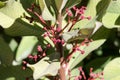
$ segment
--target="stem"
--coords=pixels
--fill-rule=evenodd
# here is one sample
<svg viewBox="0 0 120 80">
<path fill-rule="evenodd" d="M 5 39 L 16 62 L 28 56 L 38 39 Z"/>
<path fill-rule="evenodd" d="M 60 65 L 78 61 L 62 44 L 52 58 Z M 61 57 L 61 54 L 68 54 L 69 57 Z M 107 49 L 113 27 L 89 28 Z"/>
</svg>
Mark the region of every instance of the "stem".
<svg viewBox="0 0 120 80">
<path fill-rule="evenodd" d="M 72 24 L 69 30 L 68 29 L 68 33 L 73 27 L 75 23 L 72 23 Z"/>
<path fill-rule="evenodd" d="M 60 62 L 62 63 L 64 59 L 64 54 L 63 45 L 60 43 L 58 43 L 55 45 L 58 53 L 60 53 Z M 63 64 L 61 64 L 61 66 L 59 70 L 59 74 L 60 80 L 66 80 L 65 73 L 65 67 L 64 69 Z M 58 23 L 57 28 L 61 29 L 62 31 L 62 17 L 61 13 L 59 13 L 57 19 Z M 59 32 L 57 32 L 55 36 L 57 40 L 58 39 L 62 40 L 62 36 L 57 34 L 59 34 Z"/>
<path fill-rule="evenodd" d="M 69 23 L 69 21 L 66 25 L 60 32 L 61 33 L 68 27 Z"/>
</svg>

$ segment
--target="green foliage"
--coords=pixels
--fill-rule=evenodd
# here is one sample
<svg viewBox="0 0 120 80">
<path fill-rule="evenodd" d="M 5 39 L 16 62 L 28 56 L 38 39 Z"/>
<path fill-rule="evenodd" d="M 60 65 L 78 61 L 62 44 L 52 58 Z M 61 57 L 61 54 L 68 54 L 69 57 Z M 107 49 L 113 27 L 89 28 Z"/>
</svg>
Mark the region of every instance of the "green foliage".
<svg viewBox="0 0 120 80">
<path fill-rule="evenodd" d="M 20 62 L 28 56 L 32 51 L 34 47 L 38 41 L 36 37 L 32 36 L 25 36 L 27 37 L 22 37 L 22 39 L 18 47 L 18 49 L 16 53 L 16 61 Z"/>
<path fill-rule="evenodd" d="M 1 64 L 6 65 L 11 65 L 13 60 L 13 53 L 8 44 L 6 43 L 8 42 L 4 42 L 6 41 L 2 38 L 4 37 L 0 37 L 0 60 Z"/>
<path fill-rule="evenodd" d="M 92 39 L 93 41 L 88 43 L 88 45 L 80 46 L 80 49 L 84 51 L 86 53 L 82 54 L 81 55 L 80 51 L 76 51 L 72 56 L 73 57 L 69 60 L 67 67 L 72 70 L 71 72 L 72 76 L 78 76 L 79 74 L 78 70 L 78 66 L 83 66 L 83 68 L 87 69 L 85 74 L 89 74 L 89 68 L 93 67 L 94 71 L 95 72 L 99 72 L 103 70 L 105 80 L 119 80 L 120 78 L 119 76 L 120 72 L 119 62 L 119 58 L 116 58 L 118 56 L 120 44 L 119 38 L 120 18 L 120 0 L 65 0 L 13 0 L 10 0 L 6 1 L 4 0 L 0 1 L 0 71 L 1 71 L 0 75 L 0 79 L 3 80 L 23 80 L 27 77 L 28 77 L 32 75 L 32 71 L 28 69 L 25 71 L 21 70 L 22 61 L 26 59 L 26 58 L 29 54 L 36 55 L 38 52 L 36 48 L 36 45 L 40 44 L 43 49 L 43 50 L 47 50 L 45 45 L 49 43 L 50 45 L 51 43 L 52 48 L 48 51 L 47 56 L 41 59 L 36 63 L 33 61 L 34 64 L 27 63 L 29 64 L 25 65 L 29 67 L 33 70 L 33 77 L 35 80 L 44 77 L 44 79 L 43 80 L 50 78 L 45 76 L 56 76 L 58 72 L 58 71 L 61 67 L 60 56 L 62 55 L 58 55 L 57 51 L 59 51 L 57 47 L 59 45 L 55 45 L 53 41 L 48 37 L 44 38 L 42 33 L 47 32 L 42 28 L 45 27 L 53 26 L 55 27 L 61 25 L 62 29 L 69 21 L 69 17 L 66 13 L 66 9 L 70 9 L 73 15 L 76 12 L 71 8 L 76 5 L 78 6 L 76 7 L 86 6 L 87 8 L 84 14 L 85 18 L 87 16 L 91 16 L 92 20 L 88 20 L 86 19 L 77 21 L 73 26 L 73 28 L 68 32 L 66 28 L 64 32 L 61 31 L 62 37 L 65 41 L 65 45 L 63 45 L 65 57 L 72 51 L 72 46 L 67 47 L 69 48 L 68 50 L 66 45 L 72 45 L 76 44 L 73 42 L 78 42 L 79 45 L 85 38 L 86 38 Z M 38 21 L 38 17 L 32 13 L 30 13 L 27 10 L 28 7 L 29 9 L 32 3 L 36 3 L 40 8 L 36 9 L 36 10 L 40 16 L 44 19 L 46 23 L 42 23 L 42 21 Z M 108 48 L 113 45 L 111 44 L 110 46 L 104 44 L 109 38 L 108 44 L 113 41 L 114 47 L 119 49 L 116 49 L 116 55 L 114 54 L 109 54 L 108 50 L 109 51 L 113 52 L 114 50 Z M 31 17 L 35 19 L 31 24 L 29 20 L 25 19 L 25 16 Z M 60 17 L 62 24 L 59 24 L 59 17 Z M 101 51 L 101 55 L 98 55 L 97 51 Z M 114 32 L 113 28 L 117 28 Z M 111 62 L 111 58 L 114 58 L 113 60 Z M 13 64 L 15 60 L 16 64 Z M 73 77 L 71 80 L 75 79 Z M 107 50 L 105 49 L 107 46 Z"/>
<path fill-rule="evenodd" d="M 0 71 L 3 73 L 0 73 L 0 79 L 3 80 L 24 80 L 25 79 L 32 74 L 32 71 L 28 69 L 25 71 L 22 70 L 21 66 L 11 66 L 7 67 L 9 66 L 4 66 L 0 65 Z"/>
<path fill-rule="evenodd" d="M 105 80 L 119 80 L 120 79 L 119 75 L 120 71 L 120 65 L 119 61 L 120 63 L 120 58 L 118 57 L 114 59 L 107 64 L 104 69 L 104 76 Z"/>
</svg>

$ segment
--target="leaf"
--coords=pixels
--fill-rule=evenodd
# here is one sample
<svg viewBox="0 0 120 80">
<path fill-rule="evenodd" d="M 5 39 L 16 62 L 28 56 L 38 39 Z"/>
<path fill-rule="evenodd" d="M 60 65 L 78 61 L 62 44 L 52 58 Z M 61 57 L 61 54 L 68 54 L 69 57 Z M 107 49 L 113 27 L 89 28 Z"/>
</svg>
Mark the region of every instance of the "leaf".
<svg viewBox="0 0 120 80">
<path fill-rule="evenodd" d="M 69 67 L 72 69 L 73 68 L 79 63 L 89 54 L 94 50 L 101 46 L 106 40 L 107 39 L 109 34 L 111 30 L 109 30 L 106 28 L 102 26 L 102 27 L 99 28 L 94 34 L 95 35 L 92 35 L 91 39 L 93 39 L 93 42 L 90 43 L 89 46 L 81 46 L 80 49 L 81 49 L 86 52 L 83 54 L 82 54 L 79 52 L 74 53 L 69 63 Z"/>
<path fill-rule="evenodd" d="M 73 37 L 77 36 L 79 31 L 80 30 L 75 30 L 68 32 L 64 32 L 62 36 L 63 36 L 63 38 L 66 42 Z"/>
<path fill-rule="evenodd" d="M 89 46 L 81 46 L 80 49 L 81 49 L 86 52 L 83 54 L 82 54 L 78 51 L 74 53 L 72 57 L 74 57 L 70 59 L 69 66 L 71 69 L 73 68 L 79 63 L 89 54 L 94 50 L 98 48 L 100 46 L 105 42 L 105 39 L 100 39 L 102 40 L 96 40 L 90 43 L 89 42 Z"/>
<path fill-rule="evenodd" d="M 22 70 L 22 66 L 10 66 L 8 67 L 0 65 L 0 71 L 1 71 L 0 75 L 0 79 L 3 80 L 25 80 L 26 78 L 31 76 L 32 72 L 32 71 L 28 69 L 24 70 Z"/>
<path fill-rule="evenodd" d="M 36 37 L 32 36 L 25 36 L 27 37 L 23 37 L 18 48 L 16 55 L 16 61 L 20 62 L 24 59 L 30 54 L 31 54 L 32 51 L 34 47 L 38 41 Z"/>
<path fill-rule="evenodd" d="M 101 21 L 102 18 L 106 12 L 107 9 L 111 1 L 112 0 L 102 0 L 97 4 L 96 8 L 97 14 L 98 15 L 98 19 L 97 20 Z"/>
<path fill-rule="evenodd" d="M 55 21 L 54 17 L 52 15 L 48 9 L 49 8 L 45 7 L 42 13 L 42 16 L 44 20 L 51 20 Z"/>
<path fill-rule="evenodd" d="M 18 43 L 14 40 L 16 39 L 11 39 L 10 43 L 9 44 L 10 47 L 13 52 L 15 51 L 18 45 Z"/>
<path fill-rule="evenodd" d="M 120 9 L 120 5 L 118 4 L 120 4 L 120 0 L 111 0 L 111 1 L 108 7 L 107 12 L 113 13 L 120 14 L 120 10 L 118 9 Z"/>
<path fill-rule="evenodd" d="M 120 6 L 119 3 L 120 5 L 120 0 L 111 0 L 110 5 L 108 7 L 106 12 L 107 12 L 105 15 L 102 19 L 103 25 L 108 28 L 119 28 L 120 26 L 120 25 L 117 25 L 116 22 L 120 15 L 120 11 L 119 10 Z"/>
<path fill-rule="evenodd" d="M 120 78 L 119 73 L 120 75 L 120 57 L 118 57 L 114 59 L 108 63 L 105 67 L 103 72 L 104 74 L 104 79 L 107 80 L 119 80 Z"/>
<path fill-rule="evenodd" d="M 106 39 L 108 38 L 111 31 L 111 29 L 108 29 L 103 26 L 101 26 L 91 37 L 93 40 Z"/>
<path fill-rule="evenodd" d="M 114 28 L 119 28 L 120 26 L 120 25 L 116 25 L 115 23 L 119 17 L 120 15 L 120 14 L 110 13 L 106 13 L 104 17 L 102 19 L 103 25 L 107 28 L 111 28 L 109 29 Z"/>
<path fill-rule="evenodd" d="M 0 37 L 0 63 L 3 65 L 11 65 L 13 60 L 13 53 L 9 46 L 1 36 Z"/>
<path fill-rule="evenodd" d="M 30 36 L 33 35 L 31 36 L 35 35 L 39 35 L 43 34 L 43 29 L 39 26 L 36 24 L 33 25 L 33 26 L 25 22 L 20 19 L 16 19 L 14 23 L 14 25 L 13 23 L 11 27 L 10 25 L 10 27 L 5 29 L 6 34 L 13 36 Z"/>
<path fill-rule="evenodd" d="M 62 5 L 62 2 L 65 0 L 54 0 L 58 11 L 60 12 L 60 9 Z"/>
<path fill-rule="evenodd" d="M 43 0 L 38 0 L 41 11 L 43 11 L 45 7 L 45 1 Z"/>
<path fill-rule="evenodd" d="M 50 0 L 49 3 L 44 0 L 39 0 L 39 5 L 41 9 L 43 19 L 46 20 L 54 20 L 54 18 L 50 12 L 50 9 L 48 8 L 52 7 L 50 5 Z"/>
<path fill-rule="evenodd" d="M 27 64 L 28 68 L 29 66 L 33 71 L 33 77 L 35 80 L 40 78 L 44 76 L 55 76 L 58 72 L 59 67 L 60 69 L 60 63 L 58 59 L 59 58 L 59 54 L 57 53 L 53 53 L 55 54 L 52 54 L 48 56 L 45 57 L 35 64 L 31 65 L 32 64 Z"/>
<path fill-rule="evenodd" d="M 4 7 L 0 9 L 0 17 L 1 17 L 0 21 L 0 25 L 4 28 L 6 33 L 13 36 L 29 35 L 35 35 L 42 34 L 41 28 L 37 26 L 34 25 L 36 24 L 29 24 L 29 23 L 25 18 L 24 20 L 20 18 L 23 14 L 24 13 L 26 13 L 27 14 L 23 7 L 22 8 L 22 4 L 18 1 L 13 0 L 9 0 L 6 4 L 6 6 L 4 6 Z"/>
</svg>

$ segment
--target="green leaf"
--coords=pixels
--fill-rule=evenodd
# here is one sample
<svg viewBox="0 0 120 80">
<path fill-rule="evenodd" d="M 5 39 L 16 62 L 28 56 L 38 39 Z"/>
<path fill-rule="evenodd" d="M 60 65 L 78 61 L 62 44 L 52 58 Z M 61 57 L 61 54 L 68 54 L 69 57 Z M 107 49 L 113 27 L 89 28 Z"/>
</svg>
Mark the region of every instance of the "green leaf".
<svg viewBox="0 0 120 80">
<path fill-rule="evenodd" d="M 20 62 L 24 59 L 30 54 L 31 54 L 32 51 L 34 47 L 38 41 L 36 37 L 32 36 L 25 36 L 27 37 L 23 37 L 18 48 L 16 55 L 16 61 Z"/>
<path fill-rule="evenodd" d="M 59 58 L 59 54 L 57 53 L 53 53 L 55 54 L 52 54 L 48 56 L 45 57 L 35 64 L 31 65 L 32 64 L 27 64 L 28 68 L 29 66 L 33 71 L 33 77 L 35 80 L 40 78 L 44 76 L 55 76 L 58 72 L 59 67 L 60 69 L 60 63 L 58 59 Z"/>
<path fill-rule="evenodd" d="M 38 0 L 41 11 L 43 11 L 45 7 L 45 1 L 43 0 Z"/>
<path fill-rule="evenodd" d="M 45 7 L 42 13 L 42 16 L 44 20 L 51 20 L 55 21 L 54 17 L 52 15 L 48 9 L 49 8 Z"/>
<path fill-rule="evenodd" d="M 14 23 L 8 28 L 5 29 L 6 34 L 13 36 L 29 36 L 33 35 L 31 36 L 35 35 L 39 35 L 43 34 L 43 29 L 39 26 L 37 25 L 39 24 L 34 23 L 36 24 L 31 25 L 27 23 L 20 19 L 16 19 Z M 10 19 L 6 19 L 7 21 Z M 7 25 L 10 23 L 6 24 Z"/>
<path fill-rule="evenodd" d="M 68 32 L 64 32 L 62 36 L 63 36 L 63 38 L 66 42 L 73 37 L 77 36 L 79 31 L 80 30 L 75 30 Z"/>
<path fill-rule="evenodd" d="M 16 39 L 11 39 L 9 45 L 12 51 L 14 52 L 16 49 L 18 45 L 18 43 L 14 40 Z"/>
<path fill-rule="evenodd" d="M 26 78 L 31 76 L 32 72 L 32 71 L 28 69 L 24 70 L 22 70 L 22 66 L 11 66 L 7 67 L 0 65 L 0 71 L 1 71 L 0 75 L 0 79 L 3 80 L 26 80 Z"/>
<path fill-rule="evenodd" d="M 104 79 L 107 80 L 119 80 L 120 78 L 120 74 L 119 76 L 120 72 L 120 57 L 118 57 L 114 59 L 108 63 L 105 67 L 103 72 L 104 74 Z"/>
<path fill-rule="evenodd" d="M 26 12 L 23 8 L 22 5 L 22 3 L 21 5 L 19 1 L 12 0 L 8 0 L 8 2 L 7 2 L 5 7 L 4 5 L 4 7 L 0 9 L 0 15 L 3 14 L 1 15 L 8 16 L 8 18 L 10 18 L 14 19 L 19 18 L 22 14 Z M 11 22 L 11 24 L 12 24 L 12 23 Z"/>
<path fill-rule="evenodd" d="M 96 9 L 98 17 L 98 20 L 102 21 L 101 20 L 101 19 L 104 15 L 105 14 L 108 7 L 111 1 L 112 0 L 102 0 L 97 4 Z"/>
<path fill-rule="evenodd" d="M 103 26 L 101 26 L 91 37 L 93 40 L 106 39 L 109 37 L 109 33 L 111 32 L 111 29 L 108 29 Z"/>
<path fill-rule="evenodd" d="M 41 10 L 42 16 L 44 20 L 54 20 L 54 18 L 50 12 L 50 8 L 51 6 L 49 1 L 49 3 L 44 0 L 39 0 L 39 5 Z"/>
<path fill-rule="evenodd" d="M 113 13 L 120 14 L 120 9 L 119 11 L 120 7 L 120 0 L 111 0 L 110 4 L 107 10 L 107 12 Z"/>
<path fill-rule="evenodd" d="M 102 40 L 96 40 L 90 43 L 89 42 L 89 46 L 81 46 L 80 49 L 81 49 L 86 52 L 83 54 L 82 54 L 78 51 L 74 53 L 72 57 L 74 57 L 70 59 L 69 66 L 71 69 L 73 68 L 79 63 L 89 54 L 94 50 L 98 48 L 100 46 L 105 42 L 105 39 L 100 39 Z"/>
<path fill-rule="evenodd" d="M 86 52 L 83 54 L 82 54 L 79 52 L 77 52 L 73 54 L 73 58 L 70 60 L 69 65 L 70 68 L 73 68 L 79 63 L 89 54 L 94 50 L 101 46 L 106 40 L 107 39 L 109 34 L 111 30 L 108 29 L 102 26 L 102 27 L 99 28 L 94 34 L 95 35 L 92 35 L 91 39 L 93 39 L 93 42 L 90 43 L 89 46 L 81 46 L 80 49 L 81 49 Z"/>
<path fill-rule="evenodd" d="M 62 5 L 62 2 L 65 0 L 54 0 L 58 11 L 60 11 L 60 9 Z"/>
<path fill-rule="evenodd" d="M 0 37 L 0 61 L 2 65 L 11 65 L 13 60 L 13 53 L 9 46 L 1 36 Z"/>
<path fill-rule="evenodd" d="M 102 19 L 103 25 L 108 28 L 119 28 L 120 26 L 120 25 L 117 25 L 116 22 L 120 15 L 120 11 L 119 10 L 120 6 L 119 3 L 120 5 L 120 0 L 111 0 L 110 5 L 108 7 L 106 12 L 107 12 L 105 15 Z"/>
<path fill-rule="evenodd" d="M 116 25 L 115 23 L 118 18 L 119 18 L 120 14 L 110 13 L 106 13 L 104 17 L 102 19 L 103 25 L 107 28 L 116 28 L 120 27 L 120 25 Z"/>
<path fill-rule="evenodd" d="M 24 14 L 22 13 L 26 13 L 27 14 L 22 5 L 19 1 L 11 0 L 9 0 L 4 7 L 0 9 L 0 17 L 1 17 L 0 21 L 0 25 L 4 28 L 5 28 L 5 32 L 10 35 L 14 36 L 29 35 L 35 35 L 42 34 L 41 32 L 41 28 L 37 26 L 34 25 L 36 24 L 29 24 L 29 23 L 28 21 L 24 19 L 25 20 L 19 18 Z"/>
</svg>

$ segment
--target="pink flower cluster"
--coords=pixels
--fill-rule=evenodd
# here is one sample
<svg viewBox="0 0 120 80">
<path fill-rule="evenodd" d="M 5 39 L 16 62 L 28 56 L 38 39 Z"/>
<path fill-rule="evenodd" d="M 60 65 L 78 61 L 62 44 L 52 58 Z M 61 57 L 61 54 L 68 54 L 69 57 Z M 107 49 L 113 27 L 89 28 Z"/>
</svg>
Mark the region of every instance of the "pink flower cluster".
<svg viewBox="0 0 120 80">
<path fill-rule="evenodd" d="M 86 76 L 81 66 L 80 68 L 79 66 L 78 70 L 80 71 L 81 75 L 77 76 L 76 76 L 74 80 L 96 80 L 97 79 L 104 80 L 103 76 L 103 72 L 99 73 L 93 73 L 93 68 L 90 69 L 90 73 L 88 78 L 86 78 Z"/>
</svg>

